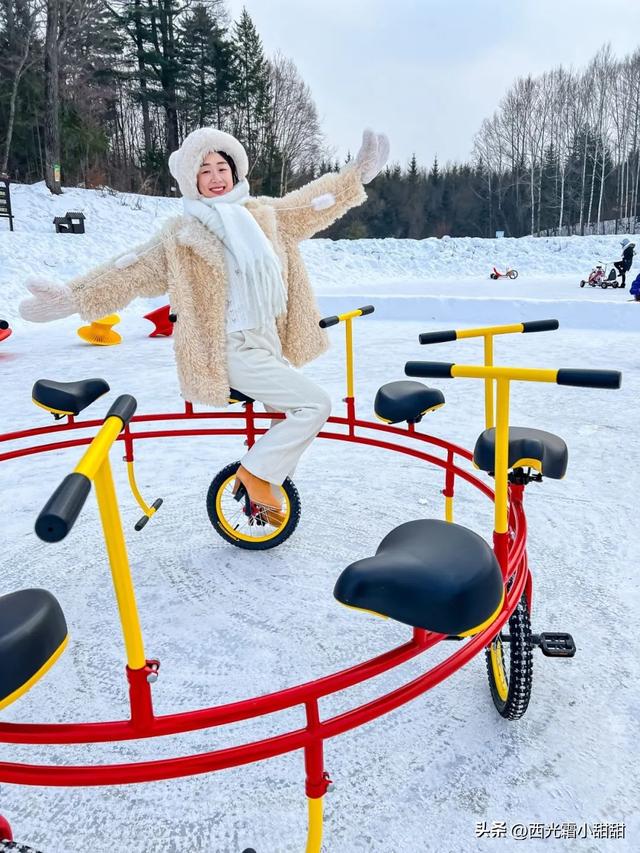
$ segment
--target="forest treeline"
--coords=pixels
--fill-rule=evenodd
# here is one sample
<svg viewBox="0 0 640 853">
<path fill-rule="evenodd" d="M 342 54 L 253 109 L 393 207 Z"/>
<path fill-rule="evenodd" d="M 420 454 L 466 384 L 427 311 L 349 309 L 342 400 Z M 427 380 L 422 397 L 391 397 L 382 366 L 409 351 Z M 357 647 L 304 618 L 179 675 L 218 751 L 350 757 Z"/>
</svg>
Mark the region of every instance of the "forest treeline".
<svg viewBox="0 0 640 853">
<path fill-rule="evenodd" d="M 174 190 L 167 169 L 168 154 L 197 126 L 214 125 L 237 136 L 247 148 L 251 169 L 249 176 L 252 193 L 279 195 L 328 170 L 340 168 L 323 136 L 313 95 L 291 60 L 280 54 L 267 58 L 258 31 L 246 9 L 233 22 L 223 0 L 0 0 L 0 171 L 21 182 L 45 181 L 53 193 L 62 185 L 109 186 L 118 190 L 168 195 Z M 553 229 L 597 230 L 605 220 L 622 220 L 629 229 L 637 216 L 640 173 L 640 49 L 621 60 L 605 45 L 581 71 L 558 69 L 516 80 L 477 132 L 469 163 L 419 163 L 391 164 L 368 188 L 369 204 L 350 212 L 326 233 L 333 237 L 493 236 L 498 229 L 513 237 Z"/>
</svg>

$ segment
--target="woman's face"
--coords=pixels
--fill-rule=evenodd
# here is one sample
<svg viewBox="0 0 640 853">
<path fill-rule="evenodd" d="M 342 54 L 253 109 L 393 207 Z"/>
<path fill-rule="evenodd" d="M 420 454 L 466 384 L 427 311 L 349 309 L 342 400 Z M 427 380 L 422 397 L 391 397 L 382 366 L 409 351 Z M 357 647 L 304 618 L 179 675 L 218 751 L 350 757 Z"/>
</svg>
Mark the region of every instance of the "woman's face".
<svg viewBox="0 0 640 853">
<path fill-rule="evenodd" d="M 197 187 L 200 195 L 209 198 L 223 195 L 233 189 L 233 179 L 231 169 L 229 165 L 221 155 L 215 152 L 211 152 L 204 159 L 198 173 L 197 182 Z"/>
</svg>

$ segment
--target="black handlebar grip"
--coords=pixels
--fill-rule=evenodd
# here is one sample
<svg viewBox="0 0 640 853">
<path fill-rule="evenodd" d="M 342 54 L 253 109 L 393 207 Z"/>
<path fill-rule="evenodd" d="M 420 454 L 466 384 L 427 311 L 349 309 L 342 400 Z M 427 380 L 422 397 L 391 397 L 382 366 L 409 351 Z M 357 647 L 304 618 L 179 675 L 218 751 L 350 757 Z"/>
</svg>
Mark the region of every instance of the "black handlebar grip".
<svg viewBox="0 0 640 853">
<path fill-rule="evenodd" d="M 111 416 L 115 416 L 121 419 L 123 426 L 126 426 L 136 410 L 137 406 L 137 401 L 133 396 L 124 394 L 118 397 L 112 405 L 107 413 L 105 420 Z"/>
<path fill-rule="evenodd" d="M 559 328 L 559 321 L 554 319 L 547 320 L 541 320 L 524 322 L 522 323 L 523 329 L 523 333 L 527 333 L 536 332 L 556 330 Z"/>
<path fill-rule="evenodd" d="M 452 369 L 455 365 L 451 363 L 420 361 L 408 361 L 405 366 L 405 374 L 409 376 L 427 378 L 452 378 Z"/>
<path fill-rule="evenodd" d="M 335 325 L 339 323 L 339 317 L 334 315 L 324 318 L 319 321 L 319 325 L 322 329 Z"/>
<path fill-rule="evenodd" d="M 373 305 L 362 306 L 359 310 L 360 310 L 362 315 L 372 314 L 375 310 L 375 309 Z"/>
<path fill-rule="evenodd" d="M 8 321 L 4 320 L 0 320 L 0 330 L 5 330 L 10 327 Z"/>
<path fill-rule="evenodd" d="M 556 381 L 558 385 L 565 385 L 585 387 L 612 389 L 618 389 L 621 385 L 621 372 L 610 370 L 586 369 L 559 369 L 557 373 L 557 377 Z"/>
<path fill-rule="evenodd" d="M 454 341 L 457 339 L 457 334 L 455 330 L 445 330 L 441 331 L 429 332 L 419 334 L 419 344 L 431 344 Z"/>
<path fill-rule="evenodd" d="M 168 316 L 169 321 L 173 324 L 175 324 L 177 321 L 177 314 L 175 313 L 170 313 Z"/>
<path fill-rule="evenodd" d="M 81 473 L 73 473 L 66 476 L 42 509 L 35 523 L 35 532 L 40 539 L 46 542 L 57 542 L 63 539 L 71 529 L 77 518 L 91 489 L 91 480 Z"/>
</svg>

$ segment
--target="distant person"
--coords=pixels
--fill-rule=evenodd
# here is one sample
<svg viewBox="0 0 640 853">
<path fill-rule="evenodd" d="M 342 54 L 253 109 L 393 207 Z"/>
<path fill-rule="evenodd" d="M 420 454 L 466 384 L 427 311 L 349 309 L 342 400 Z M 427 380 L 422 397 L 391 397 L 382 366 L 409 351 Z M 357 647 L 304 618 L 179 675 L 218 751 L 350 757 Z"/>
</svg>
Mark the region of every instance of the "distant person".
<svg viewBox="0 0 640 853">
<path fill-rule="evenodd" d="M 618 271 L 621 281 L 620 287 L 625 288 L 625 277 L 626 272 L 629 271 L 632 265 L 635 246 L 635 243 L 631 242 L 628 238 L 625 238 L 620 242 L 623 249 L 621 260 L 614 262 L 614 266 Z"/>
<path fill-rule="evenodd" d="M 636 301 L 640 302 L 640 272 L 636 277 L 632 283 L 630 290 L 630 294 L 634 299 Z"/>
<path fill-rule="evenodd" d="M 123 308 L 136 297 L 156 297 L 167 292 L 178 319 L 173 341 L 181 390 L 186 400 L 216 406 L 226 406 L 230 387 L 263 403 L 269 412 L 284 412 L 285 420 L 277 420 L 244 455 L 237 472 L 234 492 L 243 485 L 252 502 L 272 511 L 265 516 L 274 527 L 282 522 L 279 488 L 330 415 L 330 399 L 326 392 L 292 366 L 301 366 L 323 353 L 329 347 L 297 244 L 328 226 L 367 197 L 362 185 L 370 182 L 386 164 L 389 148 L 387 137 L 365 130 L 361 150 L 339 174 L 329 173 L 281 198 L 252 198 L 249 193 L 247 153 L 238 139 L 214 127 L 195 129 L 169 158 L 169 168 L 183 195 L 184 215 L 170 219 L 161 232 L 145 244 L 63 285 L 34 278 L 26 284 L 32 295 L 19 303 L 20 316 L 34 322 L 46 322 L 78 313 L 89 322 Z"/>
</svg>

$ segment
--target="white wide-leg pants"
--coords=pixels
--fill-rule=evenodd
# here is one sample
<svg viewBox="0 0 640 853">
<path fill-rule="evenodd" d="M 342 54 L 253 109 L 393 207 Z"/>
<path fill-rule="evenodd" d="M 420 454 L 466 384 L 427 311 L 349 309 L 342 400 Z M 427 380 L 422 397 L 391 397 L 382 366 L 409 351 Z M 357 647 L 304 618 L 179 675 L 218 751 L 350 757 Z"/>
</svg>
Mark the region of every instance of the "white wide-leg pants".
<svg viewBox="0 0 640 853">
<path fill-rule="evenodd" d="M 281 485 L 285 478 L 292 475 L 300 457 L 326 422 L 331 410 L 331 400 L 325 391 L 290 365 L 283 356 L 279 337 L 274 321 L 273 325 L 227 333 L 227 359 L 230 386 L 264 404 L 266 411 L 286 413 L 284 419 L 275 421 L 265 434 L 258 439 L 241 460 L 241 464 L 253 474 L 275 485 Z"/>
</svg>

